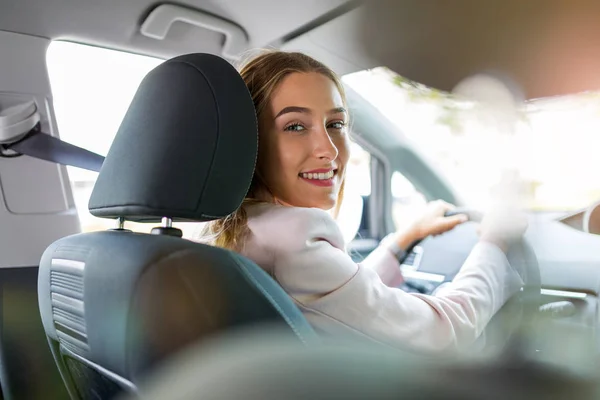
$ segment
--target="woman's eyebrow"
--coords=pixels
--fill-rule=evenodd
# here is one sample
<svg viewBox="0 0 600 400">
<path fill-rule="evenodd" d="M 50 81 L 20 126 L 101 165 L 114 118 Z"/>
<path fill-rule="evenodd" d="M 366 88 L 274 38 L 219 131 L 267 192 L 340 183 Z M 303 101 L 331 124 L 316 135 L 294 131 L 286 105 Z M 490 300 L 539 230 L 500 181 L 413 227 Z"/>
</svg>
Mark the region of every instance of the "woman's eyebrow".
<svg viewBox="0 0 600 400">
<path fill-rule="evenodd" d="M 288 106 L 290 107 L 286 107 L 279 112 L 275 117 L 275 119 L 276 119 L 285 114 L 290 113 L 302 113 L 311 114 L 312 112 L 309 108 L 294 106 Z"/>
<path fill-rule="evenodd" d="M 285 114 L 290 113 L 299 113 L 312 114 L 312 110 L 308 108 L 304 107 L 294 106 L 290 106 L 282 109 L 275 117 L 275 119 L 276 119 Z M 328 114 L 332 115 L 333 114 L 347 113 L 347 110 L 343 107 L 337 107 L 328 111 Z"/>
<path fill-rule="evenodd" d="M 347 113 L 347 110 L 343 107 L 336 107 L 338 108 L 331 109 L 329 112 L 329 114 L 336 114 L 343 113 Z"/>
</svg>

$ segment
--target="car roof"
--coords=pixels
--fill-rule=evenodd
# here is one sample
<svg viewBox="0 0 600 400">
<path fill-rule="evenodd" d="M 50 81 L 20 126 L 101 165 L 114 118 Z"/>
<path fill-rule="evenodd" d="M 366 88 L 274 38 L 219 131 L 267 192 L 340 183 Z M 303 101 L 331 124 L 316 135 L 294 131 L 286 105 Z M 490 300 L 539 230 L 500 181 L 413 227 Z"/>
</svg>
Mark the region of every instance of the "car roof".
<svg viewBox="0 0 600 400">
<path fill-rule="evenodd" d="M 140 32 L 140 26 L 149 13 L 162 3 L 154 0 L 27 0 L 0 0 L 0 29 L 53 39 L 67 39 L 166 58 L 190 52 L 219 53 L 224 35 L 205 29 L 199 29 L 183 23 L 175 23 L 166 40 L 156 40 L 143 36 Z M 246 31 L 251 48 L 270 46 L 288 38 L 307 25 L 346 5 L 349 0 L 304 0 L 300 2 L 293 0 L 220 0 L 216 1 L 198 0 L 184 0 L 176 4 L 185 8 L 200 11 L 232 22 L 240 26 Z"/>
<path fill-rule="evenodd" d="M 341 74 L 384 65 L 408 78 L 438 89 L 450 90 L 463 78 L 482 71 L 495 71 L 513 79 L 522 88 L 526 98 L 546 97 L 600 88 L 600 44 L 600 2 L 592 0 L 454 0 L 386 0 L 366 1 L 344 0 L 182 0 L 178 5 L 215 16 L 240 26 L 248 36 L 248 48 L 276 47 L 304 51 L 317 57 Z M 220 53 L 225 37 L 220 33 L 179 22 L 174 24 L 165 39 L 158 40 L 141 35 L 140 27 L 151 11 L 161 3 L 151 0 L 0 0 L 0 29 L 53 39 L 64 39 L 165 58 L 192 52 Z"/>
</svg>

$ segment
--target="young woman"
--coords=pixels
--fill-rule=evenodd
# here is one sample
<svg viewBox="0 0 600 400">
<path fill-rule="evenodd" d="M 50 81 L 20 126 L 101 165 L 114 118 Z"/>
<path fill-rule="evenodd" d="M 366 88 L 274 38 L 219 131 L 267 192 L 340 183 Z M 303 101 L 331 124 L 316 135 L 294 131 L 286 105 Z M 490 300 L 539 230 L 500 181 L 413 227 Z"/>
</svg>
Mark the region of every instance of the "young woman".
<svg viewBox="0 0 600 400">
<path fill-rule="evenodd" d="M 430 202 L 425 213 L 405 229 L 389 236 L 359 265 L 346 253 L 344 240 L 334 218 L 342 201 L 346 167 L 349 157 L 348 112 L 342 84 L 334 73 L 321 63 L 301 53 L 268 51 L 251 60 L 240 71 L 254 100 L 259 122 L 259 152 L 253 183 L 241 208 L 230 216 L 207 225 L 204 238 L 216 245 L 237 251 L 254 261 L 271 275 L 293 299 L 316 330 L 324 334 L 354 333 L 369 339 L 394 345 L 432 351 L 461 348 L 474 342 L 495 312 L 521 287 L 522 282 L 505 257 L 508 242 L 484 224 L 480 240 L 453 281 L 431 295 L 407 293 L 397 288 L 403 282 L 395 252 L 426 236 L 442 233 L 465 221 L 465 216 L 443 217 L 452 206 L 442 201 Z"/>
</svg>

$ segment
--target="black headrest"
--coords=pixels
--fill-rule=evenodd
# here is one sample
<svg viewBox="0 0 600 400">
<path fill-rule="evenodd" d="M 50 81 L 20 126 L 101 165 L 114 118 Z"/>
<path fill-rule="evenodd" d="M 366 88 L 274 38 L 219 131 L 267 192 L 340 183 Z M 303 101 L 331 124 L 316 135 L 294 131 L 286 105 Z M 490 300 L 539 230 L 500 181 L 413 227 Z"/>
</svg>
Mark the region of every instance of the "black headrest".
<svg viewBox="0 0 600 400">
<path fill-rule="evenodd" d="M 140 84 L 102 167 L 89 202 L 90 213 L 98 217 L 112 218 L 123 217 L 128 220 L 153 222 L 167 216 L 174 220 L 205 221 L 226 216 L 239 207 L 250 186 L 256 159 L 258 139 L 256 115 L 251 96 L 239 73 L 224 59 L 208 54 L 189 54 L 168 60 L 151 71 Z"/>
</svg>

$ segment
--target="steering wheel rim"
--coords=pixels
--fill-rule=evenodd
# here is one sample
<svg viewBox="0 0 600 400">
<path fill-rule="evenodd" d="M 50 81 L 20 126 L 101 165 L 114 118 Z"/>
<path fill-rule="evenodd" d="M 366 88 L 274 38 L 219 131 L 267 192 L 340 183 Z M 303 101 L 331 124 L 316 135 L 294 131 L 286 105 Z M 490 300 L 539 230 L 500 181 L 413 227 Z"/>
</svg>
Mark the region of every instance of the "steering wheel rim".
<svg viewBox="0 0 600 400">
<path fill-rule="evenodd" d="M 506 255 L 510 265 L 519 275 L 524 283 L 521 291 L 511 297 L 505 304 L 491 319 L 477 341 L 482 350 L 501 351 L 505 354 L 520 355 L 532 348 L 529 334 L 537 319 L 541 302 L 541 276 L 537 257 L 532 247 L 525 237 L 512 242 Z M 466 208 L 456 208 L 445 213 L 445 217 L 460 214 L 466 215 L 470 221 L 479 222 L 483 219 L 483 214 L 477 210 Z M 410 248 L 406 253 L 410 253 Z"/>
<path fill-rule="evenodd" d="M 529 333 L 536 321 L 541 303 L 541 277 L 538 260 L 532 247 L 525 237 L 511 243 L 506 255 L 510 265 L 520 276 L 524 284 L 520 292 L 509 299 L 505 304 L 491 319 L 484 330 L 479 341 L 484 341 L 488 349 L 507 350 L 509 355 L 518 356 L 532 348 Z M 479 222 L 483 219 L 483 213 L 467 208 L 458 208 L 446 213 L 445 216 L 464 214 L 472 221 Z M 517 315 L 521 316 L 515 319 Z"/>
<path fill-rule="evenodd" d="M 512 244 L 507 254 L 507 258 L 512 268 L 516 270 L 524 283 L 522 289 L 507 301 L 503 307 L 491 318 L 478 341 L 483 348 L 492 351 L 502 351 L 502 354 L 519 357 L 523 356 L 533 349 L 530 333 L 537 320 L 541 303 L 541 278 L 538 260 L 532 247 L 526 239 L 522 238 Z"/>
</svg>

